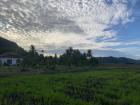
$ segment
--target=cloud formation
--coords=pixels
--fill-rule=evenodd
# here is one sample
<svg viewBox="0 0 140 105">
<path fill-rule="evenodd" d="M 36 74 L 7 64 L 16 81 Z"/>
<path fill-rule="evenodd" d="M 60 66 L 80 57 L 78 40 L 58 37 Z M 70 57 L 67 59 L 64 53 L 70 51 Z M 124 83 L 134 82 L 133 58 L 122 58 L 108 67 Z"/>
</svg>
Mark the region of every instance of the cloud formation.
<svg viewBox="0 0 140 105">
<path fill-rule="evenodd" d="M 26 48 L 31 44 L 34 44 L 37 48 L 42 49 L 49 49 L 47 50 L 56 49 L 60 49 L 65 48 L 71 46 L 82 49 L 103 49 L 107 48 L 111 46 L 116 46 L 121 44 L 116 40 L 117 31 L 113 29 L 114 26 L 119 25 L 123 25 L 134 20 L 132 16 L 133 7 L 135 4 L 136 0 L 0 0 L 0 36 L 1 36 L 16 42 L 23 47 Z M 103 40 L 100 42 L 98 42 L 98 39 Z"/>
</svg>

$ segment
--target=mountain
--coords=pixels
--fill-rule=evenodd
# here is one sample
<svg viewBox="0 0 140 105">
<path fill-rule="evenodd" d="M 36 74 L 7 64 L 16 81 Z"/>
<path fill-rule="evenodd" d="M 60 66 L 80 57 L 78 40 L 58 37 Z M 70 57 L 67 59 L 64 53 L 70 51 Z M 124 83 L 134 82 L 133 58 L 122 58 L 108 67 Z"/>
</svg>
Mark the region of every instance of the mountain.
<svg viewBox="0 0 140 105">
<path fill-rule="evenodd" d="M 5 39 L 1 37 L 0 38 L 0 54 L 10 52 L 15 53 L 20 55 L 24 55 L 26 53 L 25 50 L 20 47 L 15 43 L 6 39 Z"/>
<path fill-rule="evenodd" d="M 140 60 L 136 60 L 128 58 L 122 57 L 97 57 L 98 60 L 100 64 L 140 64 Z"/>
<path fill-rule="evenodd" d="M 10 52 L 17 54 L 22 55 L 26 54 L 26 51 L 20 47 L 15 43 L 6 39 L 5 39 L 1 37 L 0 38 L 0 54 Z M 96 57 L 98 60 L 100 64 L 140 64 L 140 60 L 136 60 L 124 57 L 112 57 L 112 56 L 110 53 L 111 57 Z M 96 51 L 95 49 L 94 53 L 97 54 L 101 54 L 98 52 L 102 52 L 100 51 Z M 106 51 L 105 52 L 109 52 L 107 51 Z M 103 53 L 105 54 L 107 53 Z"/>
<path fill-rule="evenodd" d="M 95 50 L 97 49 L 93 50 L 93 56 L 100 57 L 114 57 L 121 58 L 122 57 L 134 59 L 138 59 L 138 57 L 134 55 L 128 54 L 125 53 L 120 51 L 114 50 Z"/>
</svg>

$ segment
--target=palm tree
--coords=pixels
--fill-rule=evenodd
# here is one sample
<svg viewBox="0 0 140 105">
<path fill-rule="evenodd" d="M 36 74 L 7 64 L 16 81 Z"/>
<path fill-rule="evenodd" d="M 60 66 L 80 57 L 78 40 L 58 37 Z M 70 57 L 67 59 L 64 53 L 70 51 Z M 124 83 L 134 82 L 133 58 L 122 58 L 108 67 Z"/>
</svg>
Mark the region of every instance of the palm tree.
<svg viewBox="0 0 140 105">
<path fill-rule="evenodd" d="M 30 52 L 33 54 L 37 53 L 36 52 L 35 47 L 36 46 L 32 45 L 30 47 Z"/>
<path fill-rule="evenodd" d="M 89 49 L 87 52 L 87 56 L 89 60 L 92 56 L 92 51 Z"/>
</svg>

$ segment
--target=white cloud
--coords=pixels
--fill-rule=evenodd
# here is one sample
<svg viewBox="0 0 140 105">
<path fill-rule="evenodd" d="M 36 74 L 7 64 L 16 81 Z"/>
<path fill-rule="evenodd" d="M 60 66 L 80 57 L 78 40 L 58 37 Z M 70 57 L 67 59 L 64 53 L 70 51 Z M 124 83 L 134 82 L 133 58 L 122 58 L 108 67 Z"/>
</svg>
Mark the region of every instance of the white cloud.
<svg viewBox="0 0 140 105">
<path fill-rule="evenodd" d="M 90 48 L 93 49 L 103 49 L 107 48 L 111 46 L 117 46 L 121 44 L 115 41 L 117 33 L 117 31 L 112 29 L 113 26 L 120 24 L 125 24 L 132 21 L 131 14 L 132 16 L 132 8 L 128 9 L 129 0 L 110 0 L 111 3 L 107 4 L 106 0 L 48 0 L 13 0 L 17 2 L 9 0 L 2 0 L 0 3 L 0 8 L 2 12 L 0 12 L 0 21 L 4 24 L 0 31 L 0 36 L 1 36 L 16 42 L 23 47 L 26 48 L 30 45 L 33 44 L 39 48 L 46 49 L 51 49 L 50 47 L 48 48 L 47 45 L 53 45 L 59 48 L 65 46 L 65 47 L 74 46 L 78 48 L 82 48 L 86 49 Z M 96 39 L 101 38 L 108 41 L 97 42 Z M 131 3 L 133 4 L 135 0 L 132 0 Z M 8 5 L 4 5 L 4 1 Z"/>
<path fill-rule="evenodd" d="M 133 55 L 133 58 L 138 59 L 140 59 L 140 54 L 137 52 L 140 52 L 140 51 L 139 47 L 131 47 L 127 46 L 129 47 L 120 48 L 116 49 L 117 51 L 129 54 L 129 55 Z"/>
</svg>

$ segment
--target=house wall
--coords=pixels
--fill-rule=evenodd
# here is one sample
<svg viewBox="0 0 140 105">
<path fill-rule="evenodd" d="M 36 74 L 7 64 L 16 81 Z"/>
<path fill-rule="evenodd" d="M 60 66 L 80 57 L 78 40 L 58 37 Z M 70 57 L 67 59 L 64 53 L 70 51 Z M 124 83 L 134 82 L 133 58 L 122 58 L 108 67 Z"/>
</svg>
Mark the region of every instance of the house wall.
<svg viewBox="0 0 140 105">
<path fill-rule="evenodd" d="M 18 61 L 17 63 L 17 60 L 20 59 L 21 62 L 22 60 L 22 58 L 4 58 L 0 58 L 0 61 L 3 66 L 5 63 L 8 63 L 8 60 L 11 60 L 11 64 L 9 65 L 17 65 Z"/>
</svg>

